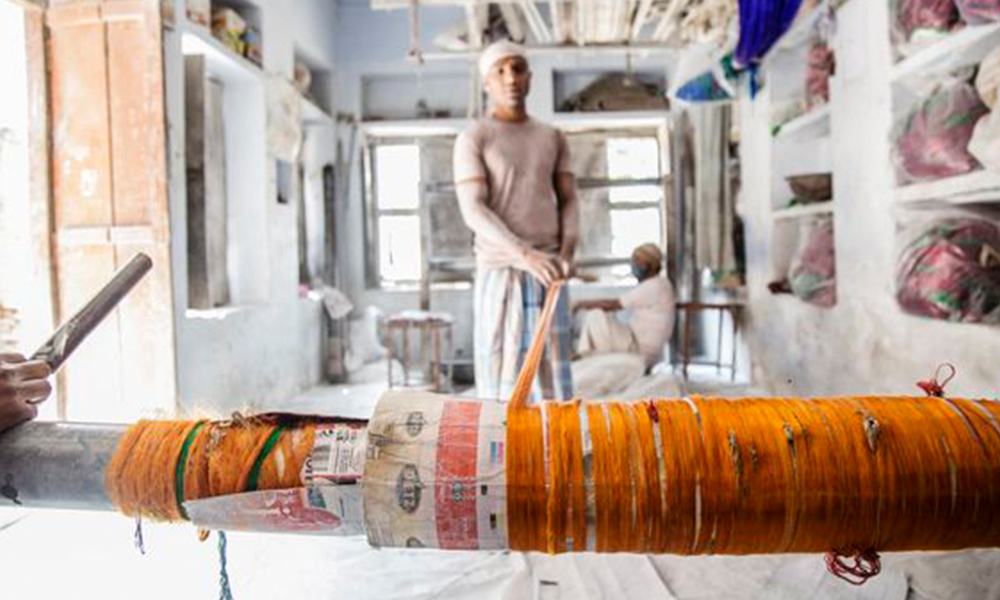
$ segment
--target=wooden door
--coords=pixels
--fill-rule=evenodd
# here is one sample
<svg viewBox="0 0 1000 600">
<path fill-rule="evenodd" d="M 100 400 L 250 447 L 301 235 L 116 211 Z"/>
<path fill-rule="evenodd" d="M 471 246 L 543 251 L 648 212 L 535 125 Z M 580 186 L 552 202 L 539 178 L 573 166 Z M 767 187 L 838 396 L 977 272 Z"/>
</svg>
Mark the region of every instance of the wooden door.
<svg viewBox="0 0 1000 600">
<path fill-rule="evenodd" d="M 46 15 L 51 127 L 51 164 L 57 311 L 61 321 L 69 317 L 136 252 L 145 252 L 153 259 L 154 270 L 82 346 L 60 373 L 60 416 L 74 420 L 128 421 L 157 409 L 174 410 L 176 400 L 172 285 L 169 247 L 170 233 L 166 179 L 166 142 L 160 8 L 157 0 L 51 3 Z"/>
</svg>

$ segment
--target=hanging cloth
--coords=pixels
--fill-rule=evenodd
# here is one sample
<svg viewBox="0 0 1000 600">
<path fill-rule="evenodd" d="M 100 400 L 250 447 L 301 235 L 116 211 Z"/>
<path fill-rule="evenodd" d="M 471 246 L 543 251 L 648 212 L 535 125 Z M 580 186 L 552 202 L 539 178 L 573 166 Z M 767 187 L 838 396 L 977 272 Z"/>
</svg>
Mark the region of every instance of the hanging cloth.
<svg viewBox="0 0 1000 600">
<path fill-rule="evenodd" d="M 757 64 L 784 33 L 790 28 L 803 0 L 739 0 L 739 18 L 740 34 L 735 53 L 735 61 L 737 65 L 745 67 Z"/>
</svg>

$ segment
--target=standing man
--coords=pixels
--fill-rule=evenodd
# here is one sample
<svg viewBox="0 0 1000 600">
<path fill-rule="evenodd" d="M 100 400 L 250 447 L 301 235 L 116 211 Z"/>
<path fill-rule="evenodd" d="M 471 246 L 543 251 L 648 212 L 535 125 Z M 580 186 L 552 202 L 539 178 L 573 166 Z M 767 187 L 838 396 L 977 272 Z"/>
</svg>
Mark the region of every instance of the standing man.
<svg viewBox="0 0 1000 600">
<path fill-rule="evenodd" d="M 503 40 L 484 49 L 478 64 L 490 102 L 489 115 L 476 122 L 457 138 L 454 153 L 454 178 L 459 205 L 465 222 L 474 231 L 477 266 L 474 296 L 475 379 L 479 398 L 509 398 L 550 285 L 571 275 L 578 236 L 578 206 L 566 139 L 559 131 L 528 116 L 525 105 L 532 74 L 522 47 Z M 545 352 L 530 399 L 570 399 L 573 393 L 570 367 L 571 329 L 569 305 L 564 293 L 559 301 Z"/>
</svg>

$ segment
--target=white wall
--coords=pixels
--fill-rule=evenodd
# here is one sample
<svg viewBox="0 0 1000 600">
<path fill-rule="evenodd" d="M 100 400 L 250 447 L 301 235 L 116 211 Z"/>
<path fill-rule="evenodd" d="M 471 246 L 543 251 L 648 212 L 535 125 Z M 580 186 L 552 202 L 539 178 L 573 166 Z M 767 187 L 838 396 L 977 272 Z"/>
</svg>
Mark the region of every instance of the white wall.
<svg viewBox="0 0 1000 600">
<path fill-rule="evenodd" d="M 297 209 L 294 203 L 277 204 L 275 156 L 282 154 L 258 128 L 238 133 L 252 155 L 259 157 L 259 166 L 236 174 L 248 186 L 247 193 L 228 200 L 231 210 L 238 210 L 238 202 L 251 202 L 259 236 L 248 249 L 255 256 L 256 275 L 263 280 L 261 296 L 236 306 L 208 311 L 183 311 L 187 305 L 184 170 L 183 143 L 183 67 L 178 30 L 165 36 L 170 157 L 171 208 L 176 316 L 179 408 L 187 413 L 210 412 L 222 415 L 243 408 L 265 409 L 269 402 L 284 399 L 320 381 L 322 316 L 320 302 L 300 295 L 298 274 Z M 311 60 L 333 71 L 337 3 L 323 0 L 260 0 L 255 3 L 261 11 L 264 70 L 268 76 L 292 77 L 296 47 L 307 50 Z M 332 159 L 334 142 L 330 125 L 324 138 L 320 128 L 309 127 L 300 154 L 307 178 Z M 177 14 L 185 14 L 179 0 Z M 306 188 L 314 194 L 316 186 Z"/>
<path fill-rule="evenodd" d="M 434 74 L 467 74 L 474 64 L 472 60 L 428 61 L 421 65 L 406 59 L 409 42 L 409 14 L 407 10 L 373 11 L 365 1 L 340 4 L 336 39 L 338 62 L 337 75 L 338 111 L 360 116 L 362 105 L 362 78 L 366 75 L 393 75 L 422 73 L 428 83 Z M 357 306 L 375 305 L 387 313 L 417 307 L 419 300 L 416 291 L 388 291 L 366 288 L 363 232 L 365 224 L 364 201 L 362 190 L 360 156 L 355 154 L 348 197 L 341 205 L 338 236 L 344 287 Z M 594 69 L 625 70 L 626 56 L 587 55 L 572 51 L 563 56 L 545 55 L 530 58 L 533 77 L 528 109 L 533 116 L 542 120 L 553 120 L 553 70 Z M 471 290 L 446 289 L 432 292 L 431 309 L 451 312 L 456 318 L 454 337 L 457 350 L 465 357 L 472 357 L 472 305 Z M 464 10 L 453 7 L 421 7 L 420 12 L 421 47 L 424 52 L 437 51 L 432 42 L 435 35 L 458 21 L 464 21 Z M 634 68 L 638 70 L 665 70 L 669 59 L 665 54 L 649 58 L 634 58 Z M 597 297 L 621 291 L 595 286 L 574 286 L 570 292 L 574 298 Z M 338 131 L 345 152 L 350 138 L 349 128 L 345 126 Z M 464 87 L 450 92 L 460 96 L 457 103 L 462 104 L 469 94 L 468 88 Z M 409 104 L 413 104 L 421 95 L 414 88 Z M 355 153 L 363 145 L 363 139 L 359 133 Z M 394 100 L 393 105 L 400 105 L 404 101 Z"/>
<path fill-rule="evenodd" d="M 894 301 L 895 218 L 893 214 L 888 134 L 891 113 L 887 3 L 852 0 L 838 12 L 836 39 L 838 72 L 832 85 L 832 148 L 837 266 L 837 305 L 831 309 L 816 308 L 789 296 L 770 296 L 765 286 L 776 274 L 772 268 L 771 169 L 781 168 L 772 161 L 767 118 L 768 96 L 765 92 L 754 102 L 745 96 L 741 104 L 743 199 L 746 220 L 751 348 L 758 383 L 776 392 L 792 394 L 921 393 L 912 383 L 930 377 L 938 363 L 951 362 L 958 368 L 958 375 L 948 388 L 952 394 L 995 395 L 1000 384 L 996 357 L 1000 355 L 1000 332 L 994 327 L 949 323 L 905 315 Z"/>
</svg>

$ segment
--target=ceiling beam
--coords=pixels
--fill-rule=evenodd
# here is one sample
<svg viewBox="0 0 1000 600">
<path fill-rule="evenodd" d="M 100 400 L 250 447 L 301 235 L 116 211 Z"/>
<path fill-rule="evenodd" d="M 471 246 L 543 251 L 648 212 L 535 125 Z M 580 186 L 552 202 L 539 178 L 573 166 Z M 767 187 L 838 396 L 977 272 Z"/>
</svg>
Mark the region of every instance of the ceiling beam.
<svg viewBox="0 0 1000 600">
<path fill-rule="evenodd" d="M 634 19 L 632 23 L 629 38 L 635 40 L 639 38 L 642 28 L 647 20 L 654 0 L 640 0 Z"/>
</svg>

